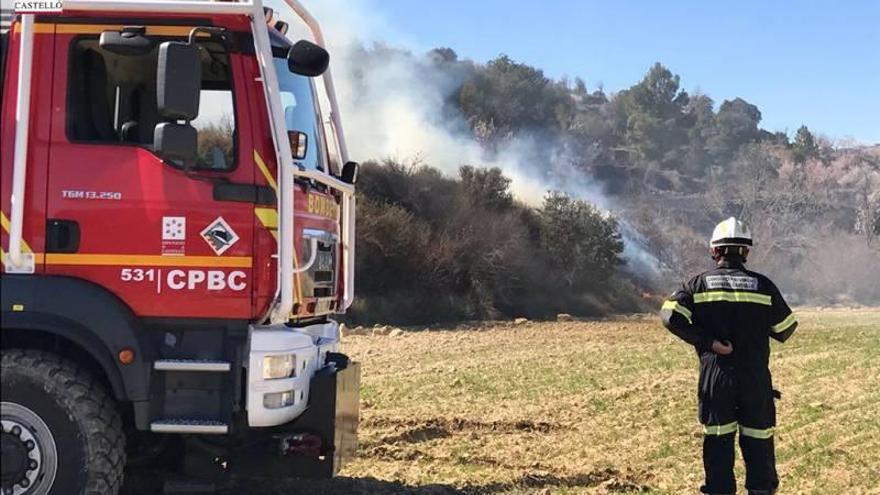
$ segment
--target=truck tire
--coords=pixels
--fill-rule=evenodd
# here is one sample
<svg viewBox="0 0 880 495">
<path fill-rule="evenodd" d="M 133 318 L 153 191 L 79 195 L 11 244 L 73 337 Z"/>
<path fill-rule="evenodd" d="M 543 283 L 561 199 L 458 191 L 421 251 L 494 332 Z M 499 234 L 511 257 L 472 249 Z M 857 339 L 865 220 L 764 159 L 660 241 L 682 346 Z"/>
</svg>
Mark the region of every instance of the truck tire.
<svg viewBox="0 0 880 495">
<path fill-rule="evenodd" d="M 125 441 L 115 404 L 102 385 L 90 374 L 73 363 L 49 352 L 11 349 L 2 351 L 2 394 L 0 398 L 0 413 L 2 449 L 2 480 L 0 484 L 0 494 L 29 495 L 116 495 L 122 483 L 125 460 Z"/>
</svg>

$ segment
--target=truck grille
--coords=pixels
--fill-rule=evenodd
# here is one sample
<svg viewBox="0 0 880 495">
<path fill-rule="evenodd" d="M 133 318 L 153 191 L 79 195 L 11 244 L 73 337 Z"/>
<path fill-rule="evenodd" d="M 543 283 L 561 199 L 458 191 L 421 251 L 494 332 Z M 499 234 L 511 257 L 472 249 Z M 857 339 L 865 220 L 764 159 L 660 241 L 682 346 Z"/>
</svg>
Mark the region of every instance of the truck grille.
<svg viewBox="0 0 880 495">
<path fill-rule="evenodd" d="M 303 294 L 307 297 L 315 297 L 322 298 L 336 296 L 338 248 L 338 243 L 335 236 L 323 232 L 321 236 L 313 235 L 303 239 L 303 261 L 311 258 L 311 237 L 318 237 L 316 258 L 312 266 L 303 275 Z"/>
</svg>

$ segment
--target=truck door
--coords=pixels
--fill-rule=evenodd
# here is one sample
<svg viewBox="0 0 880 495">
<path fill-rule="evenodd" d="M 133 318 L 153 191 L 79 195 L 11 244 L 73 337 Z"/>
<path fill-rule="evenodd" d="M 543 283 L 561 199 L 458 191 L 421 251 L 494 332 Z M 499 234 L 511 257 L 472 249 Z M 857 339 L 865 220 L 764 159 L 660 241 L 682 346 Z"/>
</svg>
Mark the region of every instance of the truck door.
<svg viewBox="0 0 880 495">
<path fill-rule="evenodd" d="M 198 163 L 188 166 L 163 160 L 152 152 L 154 126 L 163 121 L 157 111 L 156 76 L 159 42 L 186 39 L 191 26 L 145 26 L 145 36 L 154 43 L 146 52 L 133 53 L 101 47 L 98 39 L 103 31 L 118 31 L 124 26 L 58 24 L 55 57 L 53 118 L 48 187 L 46 273 L 87 278 L 115 293 L 140 316 L 250 319 L 253 276 L 254 172 L 249 133 L 239 131 L 251 127 L 246 106 L 234 104 L 245 99 L 240 56 L 230 52 L 223 39 L 215 35 L 198 37 L 203 72 L 199 115 L 192 123 L 198 130 Z"/>
</svg>

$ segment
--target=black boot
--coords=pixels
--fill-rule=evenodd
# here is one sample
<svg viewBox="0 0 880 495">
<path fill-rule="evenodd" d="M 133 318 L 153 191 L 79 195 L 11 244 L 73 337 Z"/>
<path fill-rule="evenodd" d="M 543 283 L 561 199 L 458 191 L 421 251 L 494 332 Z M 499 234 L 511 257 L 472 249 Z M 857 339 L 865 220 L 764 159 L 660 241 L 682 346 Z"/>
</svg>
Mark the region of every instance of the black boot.
<svg viewBox="0 0 880 495">
<path fill-rule="evenodd" d="M 775 492 L 775 490 L 748 490 L 748 495 L 773 495 Z"/>
</svg>

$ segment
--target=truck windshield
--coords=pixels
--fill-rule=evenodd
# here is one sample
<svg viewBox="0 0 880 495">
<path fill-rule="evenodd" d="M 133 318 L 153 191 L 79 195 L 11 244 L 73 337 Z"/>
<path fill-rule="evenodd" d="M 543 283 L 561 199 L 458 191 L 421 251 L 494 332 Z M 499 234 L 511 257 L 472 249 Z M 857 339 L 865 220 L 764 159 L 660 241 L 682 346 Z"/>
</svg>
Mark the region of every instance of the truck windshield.
<svg viewBox="0 0 880 495">
<path fill-rule="evenodd" d="M 327 171 L 323 150 L 324 144 L 320 130 L 317 109 L 311 80 L 307 77 L 291 73 L 288 68 L 287 59 L 275 58 L 276 71 L 278 76 L 281 100 L 284 112 L 286 126 L 287 130 L 293 130 L 305 133 L 308 137 L 308 142 L 306 158 L 296 163 L 307 168 Z"/>
</svg>

